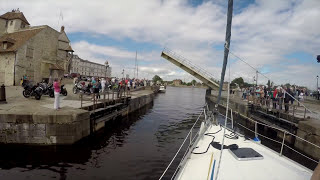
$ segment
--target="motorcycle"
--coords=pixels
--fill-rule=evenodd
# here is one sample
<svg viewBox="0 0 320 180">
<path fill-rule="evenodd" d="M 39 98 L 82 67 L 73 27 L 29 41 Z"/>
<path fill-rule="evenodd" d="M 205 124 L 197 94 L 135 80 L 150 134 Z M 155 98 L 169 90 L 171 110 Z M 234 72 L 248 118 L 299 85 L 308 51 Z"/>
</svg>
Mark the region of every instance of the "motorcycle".
<svg viewBox="0 0 320 180">
<path fill-rule="evenodd" d="M 83 85 L 79 83 L 76 83 L 73 88 L 73 93 L 76 94 L 81 91 L 83 90 Z"/>
<path fill-rule="evenodd" d="M 39 83 L 39 88 L 40 86 L 42 95 L 49 95 L 52 99 L 54 96 L 54 92 L 52 84 L 48 84 L 44 82 L 43 83 Z"/>
<path fill-rule="evenodd" d="M 27 98 L 31 97 L 29 96 L 34 96 L 36 100 L 40 100 L 41 98 L 42 93 L 40 92 L 42 91 L 40 87 L 36 85 L 28 84 L 26 84 L 22 87 L 24 88 L 23 92 L 22 92 L 24 97 Z"/>
<path fill-rule="evenodd" d="M 61 93 L 63 96 L 67 96 L 67 91 L 65 87 L 63 86 L 65 85 L 61 85 L 60 95 Z"/>
</svg>

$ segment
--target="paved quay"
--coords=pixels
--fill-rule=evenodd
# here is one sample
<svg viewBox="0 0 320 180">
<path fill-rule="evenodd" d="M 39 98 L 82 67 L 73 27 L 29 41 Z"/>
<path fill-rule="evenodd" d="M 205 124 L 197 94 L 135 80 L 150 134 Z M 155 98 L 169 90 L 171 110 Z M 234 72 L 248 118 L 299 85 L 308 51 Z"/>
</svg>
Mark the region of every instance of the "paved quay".
<svg viewBox="0 0 320 180">
<path fill-rule="evenodd" d="M 35 144 L 71 144 L 90 134 L 90 111 L 84 109 L 87 107 L 93 106 L 92 95 L 83 95 L 82 110 L 79 94 L 72 94 L 72 84 L 67 84 L 68 96 L 61 96 L 61 110 L 54 110 L 53 107 L 54 99 L 47 96 L 42 96 L 41 100 L 37 100 L 32 97 L 26 99 L 22 94 L 23 88 L 16 86 L 6 87 L 7 104 L 0 104 L 0 143 L 12 143 Z M 154 93 L 153 90 L 147 88 L 140 90 L 131 92 L 131 101 L 136 102 L 134 100 Z M 139 100 L 138 105 L 130 105 L 131 109 L 134 110 L 145 104 L 141 104 Z M 113 97 L 113 102 L 117 102 L 116 92 Z M 101 99 L 97 102 L 98 104 L 103 102 L 103 95 L 101 95 Z M 110 102 L 112 99 L 112 94 L 109 94 Z"/>
</svg>

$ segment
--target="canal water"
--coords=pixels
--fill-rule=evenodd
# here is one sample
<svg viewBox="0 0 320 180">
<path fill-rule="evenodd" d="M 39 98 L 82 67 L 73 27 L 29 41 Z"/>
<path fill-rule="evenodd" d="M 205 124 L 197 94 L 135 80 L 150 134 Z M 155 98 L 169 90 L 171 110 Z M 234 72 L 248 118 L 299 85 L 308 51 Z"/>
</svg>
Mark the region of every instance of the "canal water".
<svg viewBox="0 0 320 180">
<path fill-rule="evenodd" d="M 195 88 L 187 88 L 167 87 L 166 93 L 161 93 L 156 95 L 153 103 L 122 119 L 108 123 L 109 127 L 100 132 L 94 136 L 87 138 L 76 144 L 71 146 L 53 146 L 49 147 L 19 146 L 0 146 L 0 179 L 98 179 L 158 179 L 169 163 L 198 116 L 202 108 L 205 104 L 205 89 Z M 175 169 L 179 162 L 175 161 L 165 177 L 171 177 Z M 179 153 L 178 160 L 183 155 Z"/>
</svg>

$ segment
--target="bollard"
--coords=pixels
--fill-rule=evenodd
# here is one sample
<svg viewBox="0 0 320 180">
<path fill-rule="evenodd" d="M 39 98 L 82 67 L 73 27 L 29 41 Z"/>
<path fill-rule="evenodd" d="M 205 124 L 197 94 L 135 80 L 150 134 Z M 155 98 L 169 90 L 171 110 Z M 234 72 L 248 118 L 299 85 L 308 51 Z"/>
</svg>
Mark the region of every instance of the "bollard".
<svg viewBox="0 0 320 180">
<path fill-rule="evenodd" d="M 6 95 L 4 83 L 0 88 L 0 104 L 3 104 L 7 103 L 6 100 Z"/>
</svg>

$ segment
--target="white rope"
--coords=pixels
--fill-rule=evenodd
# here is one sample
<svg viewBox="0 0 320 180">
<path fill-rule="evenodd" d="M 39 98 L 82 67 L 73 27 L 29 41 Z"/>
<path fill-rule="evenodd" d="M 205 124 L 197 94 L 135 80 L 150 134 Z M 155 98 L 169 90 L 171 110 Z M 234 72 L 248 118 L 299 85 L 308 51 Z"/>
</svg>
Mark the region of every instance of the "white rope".
<svg viewBox="0 0 320 180">
<path fill-rule="evenodd" d="M 227 125 L 228 113 L 229 106 L 230 86 L 230 62 L 229 64 L 229 79 L 228 86 L 227 101 L 226 114 L 225 118 L 225 122 L 223 134 L 221 146 L 219 161 L 218 163 L 216 176 L 215 179 L 216 180 L 217 180 L 219 172 L 222 156 L 224 144 L 225 134 Z"/>
</svg>

